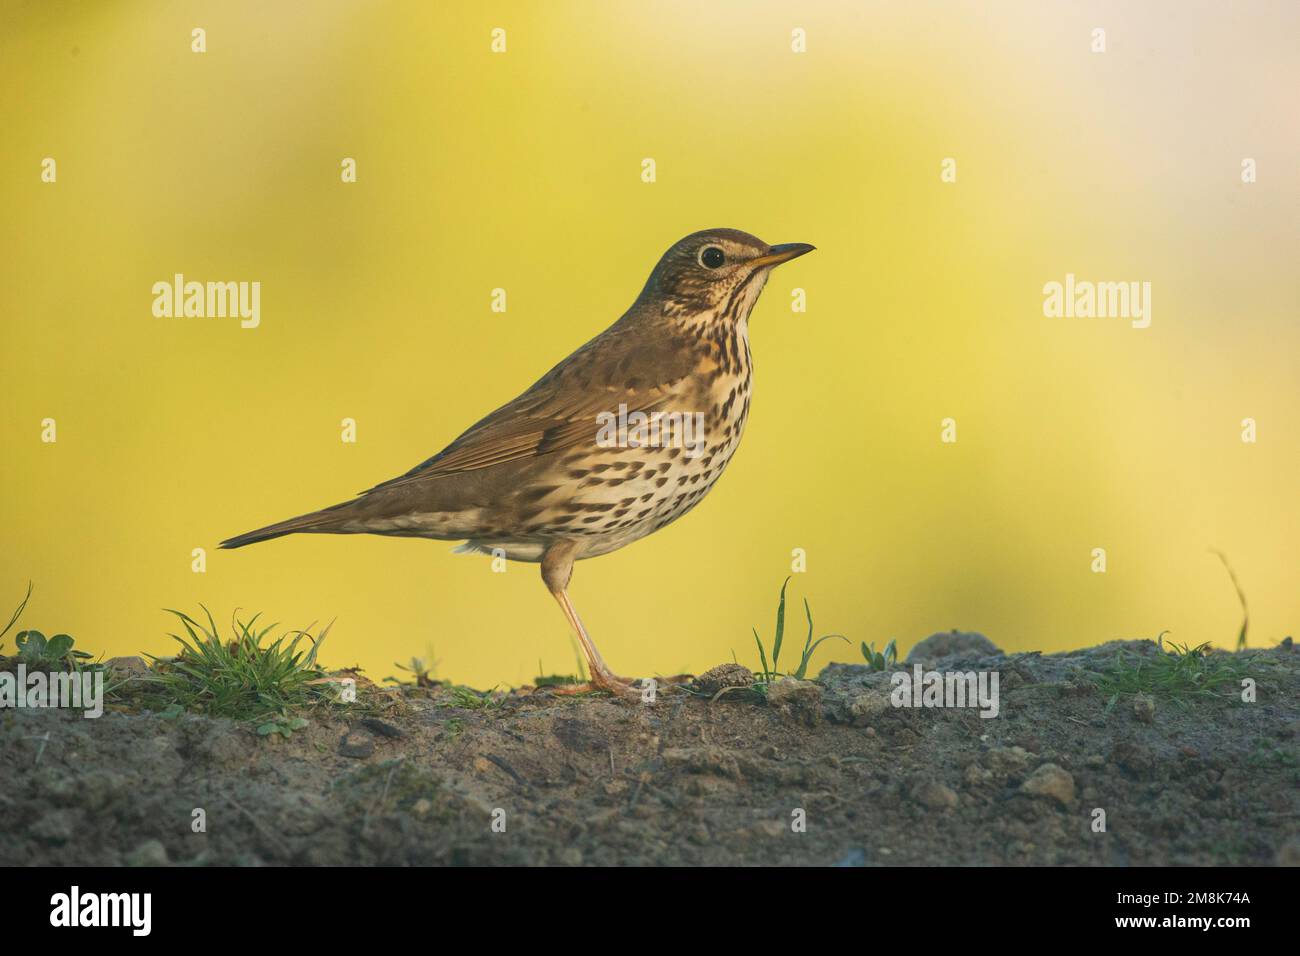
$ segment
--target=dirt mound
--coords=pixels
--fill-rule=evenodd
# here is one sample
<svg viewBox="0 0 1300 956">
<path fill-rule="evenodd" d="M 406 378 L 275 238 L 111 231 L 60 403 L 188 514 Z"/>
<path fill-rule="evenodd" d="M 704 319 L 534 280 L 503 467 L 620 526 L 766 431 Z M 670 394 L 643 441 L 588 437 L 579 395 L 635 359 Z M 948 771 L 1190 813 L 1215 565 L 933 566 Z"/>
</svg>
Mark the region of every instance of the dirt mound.
<svg viewBox="0 0 1300 956">
<path fill-rule="evenodd" d="M 664 691 L 653 705 L 523 690 L 479 700 L 445 687 L 391 690 L 383 713 L 344 721 L 316 716 L 287 736 L 263 736 L 226 720 L 113 710 L 93 721 L 70 712 L 20 709 L 0 712 L 0 756 L 8 784 L 0 794 L 0 861 L 6 864 L 1071 864 L 1267 864 L 1300 858 L 1297 732 L 1300 728 L 1300 663 L 1289 646 L 1221 656 L 1257 685 L 1257 702 L 1242 702 L 1239 679 L 1211 694 L 1111 693 L 1100 677 L 1162 654 L 1151 642 L 1114 643 L 1066 655 L 1004 654 L 976 641 L 947 641 L 887 673 L 837 663 L 805 686 L 721 695 Z M 893 675 L 919 662 L 945 672 L 998 672 L 998 716 L 984 719 L 977 707 L 895 707 Z"/>
</svg>

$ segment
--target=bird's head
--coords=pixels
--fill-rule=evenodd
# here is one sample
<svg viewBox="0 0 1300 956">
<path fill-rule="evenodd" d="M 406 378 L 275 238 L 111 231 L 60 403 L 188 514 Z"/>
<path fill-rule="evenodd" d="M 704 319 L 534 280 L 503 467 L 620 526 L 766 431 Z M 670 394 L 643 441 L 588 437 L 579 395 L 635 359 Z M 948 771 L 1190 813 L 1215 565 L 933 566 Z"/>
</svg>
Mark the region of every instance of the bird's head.
<svg viewBox="0 0 1300 956">
<path fill-rule="evenodd" d="M 737 230 L 722 228 L 693 233 L 674 244 L 662 257 L 654 269 L 641 295 L 642 301 L 659 305 L 664 316 L 740 323 L 746 319 L 773 267 L 814 250 L 814 246 L 804 243 L 794 243 L 771 246 L 754 236 Z"/>
</svg>

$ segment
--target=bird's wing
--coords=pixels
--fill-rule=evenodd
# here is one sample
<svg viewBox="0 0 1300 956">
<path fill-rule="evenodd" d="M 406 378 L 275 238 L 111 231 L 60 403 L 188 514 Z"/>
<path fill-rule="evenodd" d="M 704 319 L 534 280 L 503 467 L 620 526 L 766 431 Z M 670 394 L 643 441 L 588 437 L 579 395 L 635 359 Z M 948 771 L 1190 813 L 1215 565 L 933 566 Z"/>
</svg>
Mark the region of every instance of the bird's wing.
<svg viewBox="0 0 1300 956">
<path fill-rule="evenodd" d="M 603 412 L 617 415 L 621 404 L 629 414 L 638 410 L 647 414 L 665 409 L 672 396 L 672 387 L 693 370 L 695 360 L 682 344 L 669 340 L 647 344 L 630 335 L 619 335 L 617 326 L 568 357 L 522 395 L 483 418 L 439 453 L 405 474 L 371 488 L 364 494 L 536 457 L 596 441 L 599 427 L 597 416 Z"/>
</svg>

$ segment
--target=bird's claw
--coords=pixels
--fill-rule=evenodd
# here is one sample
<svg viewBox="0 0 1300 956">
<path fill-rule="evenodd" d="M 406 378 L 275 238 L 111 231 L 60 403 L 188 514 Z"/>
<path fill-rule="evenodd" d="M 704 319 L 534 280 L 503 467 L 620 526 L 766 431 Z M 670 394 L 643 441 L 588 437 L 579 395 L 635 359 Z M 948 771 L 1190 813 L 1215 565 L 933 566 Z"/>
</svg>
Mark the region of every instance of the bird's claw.
<svg viewBox="0 0 1300 956">
<path fill-rule="evenodd" d="M 587 682 L 555 686 L 547 688 L 557 695 L 570 696 L 602 691 L 623 699 L 635 701 L 646 700 L 650 684 L 646 679 L 626 678 L 610 673 L 605 674 L 596 674 Z M 661 687 L 674 687 L 693 679 L 692 675 L 681 674 L 670 677 L 658 677 L 651 679 L 656 690 Z"/>
</svg>

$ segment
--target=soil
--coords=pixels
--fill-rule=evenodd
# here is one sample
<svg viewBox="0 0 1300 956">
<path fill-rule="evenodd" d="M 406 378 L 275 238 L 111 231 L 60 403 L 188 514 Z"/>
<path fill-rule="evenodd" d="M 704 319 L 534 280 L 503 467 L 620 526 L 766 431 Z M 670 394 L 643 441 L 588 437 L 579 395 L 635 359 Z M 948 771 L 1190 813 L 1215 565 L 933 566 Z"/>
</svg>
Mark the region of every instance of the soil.
<svg viewBox="0 0 1300 956">
<path fill-rule="evenodd" d="M 447 686 L 386 688 L 360 682 L 369 715 L 343 719 L 318 711 L 288 736 L 259 736 L 252 727 L 196 715 L 169 717 L 115 704 L 98 720 L 67 711 L 19 709 L 0 711 L 0 862 L 9 865 L 509 864 L 612 865 L 905 865 L 1009 864 L 1068 865 L 1244 865 L 1300 862 L 1300 661 L 1288 641 L 1271 650 L 1243 652 L 1248 673 L 1258 681 L 1258 702 L 1244 703 L 1238 693 L 1179 700 L 1120 696 L 1113 706 L 1086 676 L 1104 670 L 1118 654 L 1158 655 L 1152 642 L 1118 642 L 1062 655 L 1002 654 L 982 637 L 952 633 L 929 638 L 908 657 L 945 671 L 996 670 L 1000 676 L 1000 714 L 988 720 L 969 708 L 902 709 L 889 705 L 890 674 L 838 663 L 827 667 L 815 682 L 785 683 L 765 698 L 749 691 L 714 692 L 736 674 L 714 673 L 708 695 L 662 688 L 654 705 L 521 688 L 473 708 Z"/>
</svg>

